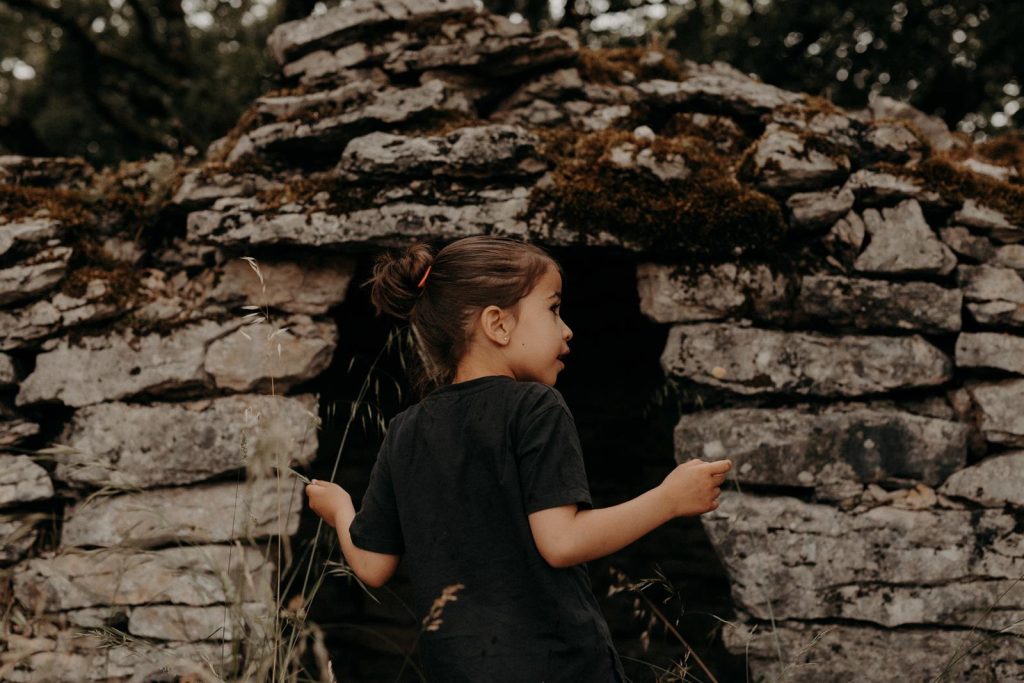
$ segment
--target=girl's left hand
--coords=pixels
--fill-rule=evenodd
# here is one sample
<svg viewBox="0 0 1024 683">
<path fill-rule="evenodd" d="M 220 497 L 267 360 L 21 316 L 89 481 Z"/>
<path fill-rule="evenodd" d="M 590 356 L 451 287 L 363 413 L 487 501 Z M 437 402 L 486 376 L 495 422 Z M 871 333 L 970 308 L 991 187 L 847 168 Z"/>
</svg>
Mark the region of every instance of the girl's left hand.
<svg viewBox="0 0 1024 683">
<path fill-rule="evenodd" d="M 314 479 L 311 483 L 306 485 L 305 490 L 308 497 L 311 509 L 329 525 L 334 528 L 339 515 L 344 509 L 353 508 L 351 496 L 340 486 L 332 482 L 326 482 Z"/>
</svg>

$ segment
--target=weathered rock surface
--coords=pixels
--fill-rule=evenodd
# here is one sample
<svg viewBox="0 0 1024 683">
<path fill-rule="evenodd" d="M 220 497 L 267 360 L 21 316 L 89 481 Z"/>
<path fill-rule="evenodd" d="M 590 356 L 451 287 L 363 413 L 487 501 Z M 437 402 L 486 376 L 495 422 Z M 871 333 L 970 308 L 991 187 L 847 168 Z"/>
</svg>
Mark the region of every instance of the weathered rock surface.
<svg viewBox="0 0 1024 683">
<path fill-rule="evenodd" d="M 0 349 L 7 350 L 25 347 L 36 341 L 56 334 L 62 330 L 84 323 L 107 319 L 125 312 L 116 305 L 105 300 L 109 290 L 103 281 L 99 279 L 88 282 L 84 295 L 80 297 L 71 297 L 59 292 L 50 299 L 39 300 L 21 309 L 0 310 Z"/>
<path fill-rule="evenodd" d="M 470 203 L 430 205 L 407 201 L 399 201 L 377 208 L 363 209 L 340 215 L 319 211 L 302 211 L 300 207 L 270 215 L 256 214 L 241 209 L 200 211 L 189 214 L 188 227 L 190 239 L 233 247 L 265 245 L 290 245 L 331 248 L 371 243 L 381 246 L 394 246 L 411 239 L 440 238 L 454 239 L 474 234 L 498 234 L 521 236 L 527 233 L 526 216 L 529 200 L 529 189 L 523 188 L 483 190 L 473 193 Z"/>
<path fill-rule="evenodd" d="M 19 379 L 18 372 L 13 359 L 8 354 L 0 353 L 0 388 L 10 386 L 18 383 Z"/>
<path fill-rule="evenodd" d="M 0 256 L 4 255 L 16 246 L 34 245 L 38 243 L 44 243 L 49 240 L 57 237 L 60 232 L 61 222 L 46 218 L 34 218 L 0 223 Z"/>
<path fill-rule="evenodd" d="M 38 424 L 27 420 L 21 419 L 17 416 L 11 415 L 4 419 L 0 419 L 0 448 L 12 446 L 18 444 L 39 433 L 40 429 Z"/>
<path fill-rule="evenodd" d="M 983 631 L 997 631 L 1024 616 L 1024 584 L 1014 581 L 1024 569 L 1024 551 L 1013 515 L 987 510 L 906 510 L 888 506 L 875 507 L 861 514 L 844 513 L 829 505 L 808 504 L 790 497 L 772 497 L 722 492 L 719 508 L 700 517 L 730 574 L 732 593 L 739 607 L 759 619 L 852 619 L 890 627 L 911 624 L 976 625 Z M 999 608 L 991 614 L 985 613 L 997 600 Z"/>
<path fill-rule="evenodd" d="M 291 387 L 317 376 L 328 367 L 337 343 L 337 327 L 333 321 L 315 321 L 307 316 L 296 314 L 285 320 L 283 325 L 260 323 L 248 325 L 212 342 L 207 350 L 204 367 L 218 387 L 238 391 L 288 391 Z"/>
<path fill-rule="evenodd" d="M 654 79 L 638 84 L 637 88 L 646 98 L 657 103 L 677 105 L 688 104 L 703 104 L 741 116 L 755 116 L 788 104 L 800 103 L 806 99 L 803 95 L 784 90 L 755 80 L 746 74 L 724 63 L 717 62 L 709 65 L 700 65 L 681 82 Z"/>
<path fill-rule="evenodd" d="M 674 430 L 675 459 L 680 463 L 695 457 L 707 460 L 731 459 L 734 468 L 729 477 L 743 484 L 813 488 L 820 497 L 838 499 L 860 492 L 864 484 L 920 481 L 934 488 L 966 463 L 968 424 L 914 415 L 900 410 L 851 405 L 820 410 L 777 408 L 741 408 L 702 411 L 682 416 Z"/>
<path fill-rule="evenodd" d="M 190 642 L 208 640 L 230 641 L 244 639 L 248 631 L 254 642 L 260 642 L 268 630 L 268 626 L 272 628 L 273 612 L 265 603 L 244 603 L 239 606 L 213 606 L 153 605 L 141 606 L 131 609 L 128 630 L 133 635 L 166 640 Z"/>
<path fill-rule="evenodd" d="M 273 566 L 264 560 L 262 551 L 254 547 L 234 547 L 223 545 L 187 545 L 143 552 L 121 548 L 90 550 L 70 550 L 54 556 L 29 559 L 13 568 L 13 586 L 15 595 L 23 605 L 48 612 L 54 612 L 101 606 L 130 606 L 164 603 L 199 606 L 264 600 L 271 595 Z"/>
<path fill-rule="evenodd" d="M 848 189 L 849 182 L 846 186 L 823 191 L 794 193 L 785 202 L 791 213 L 791 219 L 790 224 L 800 229 L 809 230 L 830 226 L 848 213 L 853 207 L 855 200 L 855 196 L 852 190 Z"/>
<path fill-rule="evenodd" d="M 38 536 L 38 532 L 35 527 L 36 520 L 30 516 L 22 514 L 0 514 L 0 538 L 3 542 L 0 546 L 0 564 L 7 564 L 15 562 L 24 557 L 36 541 Z"/>
<path fill-rule="evenodd" d="M 16 400 L 17 406 L 45 401 L 58 401 L 70 406 L 79 407 L 107 400 L 117 400 L 145 392 L 158 395 L 170 392 L 212 386 L 204 367 L 207 347 L 215 340 L 228 335 L 244 323 L 241 319 L 222 323 L 207 321 L 178 330 L 165 338 L 156 333 L 137 338 L 129 331 L 104 337 L 89 337 L 74 345 L 63 339 L 38 356 L 35 369 L 21 384 Z"/>
<path fill-rule="evenodd" d="M 879 683 L 932 682 L 944 672 L 959 681 L 1012 681 L 1024 665 L 1024 640 L 1017 634 L 1001 635 L 981 634 L 968 628 L 932 627 L 884 628 L 852 622 L 842 623 L 823 623 L 777 620 L 774 625 L 737 622 L 723 627 L 723 640 L 728 650 L 746 659 L 755 673 L 751 679 L 757 683 L 782 680 L 798 683 L 868 680 Z"/>
<path fill-rule="evenodd" d="M 228 471 L 243 468 L 258 476 L 271 475 L 270 466 L 308 465 L 315 456 L 317 441 L 312 421 L 315 416 L 315 397 L 311 395 L 276 397 L 261 395 L 241 395 L 189 403 L 139 405 L 111 402 L 85 407 L 77 411 L 58 441 L 67 446 L 53 454 L 57 461 L 56 478 L 74 485 L 104 486 L 109 485 L 121 488 L 145 488 L 198 482 Z"/>
<path fill-rule="evenodd" d="M 1024 414 L 1018 409 L 1024 399 L 1024 379 L 1014 379 L 992 383 L 968 382 L 965 387 L 980 415 L 979 427 L 986 440 L 992 443 L 1014 446 L 1024 446 Z"/>
<path fill-rule="evenodd" d="M 945 276 L 957 266 L 956 257 L 949 248 L 938 239 L 925 220 L 919 204 L 914 200 L 907 200 L 892 208 L 866 209 L 862 214 L 863 223 L 870 241 L 854 262 L 854 268 L 861 272 L 904 274 L 913 273 L 933 273 Z"/>
<path fill-rule="evenodd" d="M 1024 227 L 1013 225 L 1003 213 L 983 205 L 972 199 L 966 199 L 961 209 L 951 217 L 950 223 L 967 226 L 985 232 L 991 237 L 1003 243 L 1016 243 L 1024 240 Z"/>
<path fill-rule="evenodd" d="M 151 643 L 139 638 L 129 644 L 111 645 L 99 637 L 75 632 L 62 632 L 57 639 L 13 637 L 10 644 L 13 667 L 5 673 L 5 680 L 14 683 L 34 683 L 40 681 L 67 683 L 90 683 L 100 680 L 148 681 L 155 680 L 200 680 L 211 675 L 225 675 L 233 669 L 238 658 L 231 650 L 212 643 L 181 643 L 177 642 Z"/>
<path fill-rule="evenodd" d="M 53 497 L 54 493 L 52 482 L 47 471 L 27 456 L 19 455 L 0 454 L 0 507 Z"/>
<path fill-rule="evenodd" d="M 303 500 L 302 481 L 283 473 L 279 478 L 257 480 L 243 483 L 203 484 L 190 487 L 156 489 L 101 498 L 66 509 L 61 544 L 63 548 L 97 546 L 153 547 L 173 542 L 206 543 L 257 538 L 275 534 L 292 535 L 297 529 Z"/>
<path fill-rule="evenodd" d="M 661 365 L 666 373 L 740 394 L 787 393 L 800 395 L 851 396 L 881 392 L 903 387 L 940 385 L 952 377 L 952 363 L 946 355 L 918 335 L 899 337 L 855 335 L 837 336 L 800 332 L 786 332 L 725 324 L 699 323 L 672 327 L 661 358 Z"/>
<path fill-rule="evenodd" d="M 788 302 L 787 294 L 792 285 L 787 277 L 773 273 L 767 266 L 744 267 L 729 263 L 719 264 L 706 268 L 700 267 L 688 268 L 680 266 L 676 275 L 676 267 L 650 263 L 639 263 L 636 270 L 637 284 L 641 311 L 655 322 L 681 322 L 715 320 L 743 314 L 751 310 L 766 318 L 773 312 L 785 308 Z"/>
<path fill-rule="evenodd" d="M 353 100 L 350 109 L 314 120 L 287 120 L 268 124 L 245 133 L 227 156 L 227 162 L 233 163 L 250 154 L 281 155 L 305 151 L 337 148 L 339 152 L 348 140 L 370 129 L 404 123 L 430 112 L 440 111 L 469 114 L 472 104 L 461 91 L 441 80 L 433 79 L 420 86 L 409 88 L 393 88 L 374 92 L 369 103 Z"/>
<path fill-rule="evenodd" d="M 1024 277 L 1013 269 L 982 265 L 976 266 L 962 265 L 957 268 L 957 279 L 964 293 L 967 308 L 974 320 L 980 324 L 1018 326 L 1024 324 Z"/>
<path fill-rule="evenodd" d="M 538 139 L 519 126 L 493 125 L 462 128 L 445 136 L 429 137 L 413 137 L 377 132 L 351 140 L 342 154 L 338 169 L 342 176 L 354 180 L 363 178 L 390 179 L 437 176 L 494 178 L 504 176 L 520 176 L 544 171 L 548 167 L 537 155 Z"/>
<path fill-rule="evenodd" d="M 210 295 L 212 300 L 229 305 L 253 305 L 278 309 L 289 312 L 311 315 L 323 314 L 343 301 L 354 273 L 355 263 L 352 258 L 343 256 L 313 255 L 299 263 L 291 261 L 272 261 L 262 260 L 257 263 L 262 278 L 262 282 L 249 264 L 241 259 L 233 259 L 226 262 L 220 270 L 219 278 Z"/>
<path fill-rule="evenodd" d="M 851 278 L 821 274 L 801 277 L 799 292 L 793 305 L 801 314 L 837 326 L 865 330 L 908 330 L 929 333 L 957 332 L 961 327 L 961 312 L 963 297 L 962 291 L 923 282 L 896 283 L 873 279 Z"/>
<path fill-rule="evenodd" d="M 955 361 L 958 367 L 969 367 L 992 368 L 1003 370 L 1024 376 L 1024 338 L 1011 334 L 982 332 L 984 333 L 963 333 L 958 336 L 955 351 Z"/>
<path fill-rule="evenodd" d="M 966 498 L 987 507 L 1001 507 L 1008 504 L 1024 508 L 1024 451 L 1013 451 L 988 457 L 977 464 L 953 473 L 942 485 L 939 490 L 942 494 Z"/>
<path fill-rule="evenodd" d="M 770 125 L 756 146 L 752 159 L 752 177 L 759 189 L 770 192 L 790 192 L 816 190 L 833 185 L 845 178 L 850 168 L 849 158 L 842 156 L 830 156 L 812 147 L 797 132 Z"/>
<path fill-rule="evenodd" d="M 35 254 L 31 259 L 7 268 L 0 269 L 0 305 L 7 305 L 36 297 L 53 287 L 63 279 L 72 253 L 71 247 L 55 246 Z"/>
<path fill-rule="evenodd" d="M 320 48 L 350 44 L 358 41 L 358 36 L 382 24 L 392 24 L 398 21 L 408 28 L 414 28 L 419 22 L 453 16 L 468 16 L 476 13 L 476 5 L 470 0 L 400 0 L 399 2 L 377 3 L 356 3 L 350 6 L 336 7 L 312 20 L 308 18 L 284 23 L 276 27 L 267 40 L 269 49 L 280 65 L 292 60 L 314 47 Z"/>
</svg>

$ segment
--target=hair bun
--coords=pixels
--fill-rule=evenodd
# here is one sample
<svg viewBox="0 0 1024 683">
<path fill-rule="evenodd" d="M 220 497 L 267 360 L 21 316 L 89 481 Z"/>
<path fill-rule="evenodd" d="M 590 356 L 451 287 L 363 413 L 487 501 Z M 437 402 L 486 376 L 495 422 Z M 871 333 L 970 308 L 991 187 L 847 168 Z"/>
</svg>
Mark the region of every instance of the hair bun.
<svg viewBox="0 0 1024 683">
<path fill-rule="evenodd" d="M 392 251 L 385 251 L 378 258 L 373 269 L 373 276 L 363 284 L 373 284 L 370 297 L 378 315 L 384 313 L 405 320 L 409 318 L 413 307 L 422 291 L 420 284 L 429 272 L 434 260 L 434 253 L 429 245 L 422 243 L 415 243 L 406 248 L 399 256 Z"/>
</svg>

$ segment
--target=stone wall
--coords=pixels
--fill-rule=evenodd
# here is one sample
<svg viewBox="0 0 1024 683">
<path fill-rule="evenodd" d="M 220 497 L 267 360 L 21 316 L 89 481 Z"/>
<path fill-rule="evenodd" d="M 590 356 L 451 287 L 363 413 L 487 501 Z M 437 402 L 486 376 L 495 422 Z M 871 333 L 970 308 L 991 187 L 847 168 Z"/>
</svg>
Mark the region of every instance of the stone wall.
<svg viewBox="0 0 1024 683">
<path fill-rule="evenodd" d="M 736 465 L 720 509 L 699 519 L 727 574 L 735 610 L 720 636 L 759 681 L 785 673 L 791 680 L 930 680 L 946 668 L 957 679 L 1008 680 L 1024 666 L 1020 621 L 1024 607 L 1024 422 L 1014 407 L 1024 396 L 1024 170 L 1013 145 L 973 145 L 931 117 L 881 97 L 859 112 L 764 84 L 726 65 L 683 63 L 657 50 L 588 50 L 569 29 L 532 33 L 465 0 L 362 1 L 277 28 L 267 43 L 281 66 L 282 88 L 262 96 L 202 158 L 160 156 L 99 173 L 78 160 L 0 157 L 0 532 L 11 620 L 0 657 L 0 680 L 149 680 L 189 669 L 259 673 L 273 619 L 274 549 L 297 533 L 302 497 L 299 482 L 278 472 L 311 464 L 317 454 L 318 397 L 307 388 L 330 367 L 341 334 L 334 316 L 358 268 L 381 247 L 485 233 L 519 236 L 550 247 L 619 254 L 633 261 L 639 310 L 668 333 L 660 361 L 667 382 L 697 400 L 680 408 L 674 435 L 675 459 L 730 457 Z M 103 643 L 104 628 L 129 632 L 140 643 Z"/>
</svg>

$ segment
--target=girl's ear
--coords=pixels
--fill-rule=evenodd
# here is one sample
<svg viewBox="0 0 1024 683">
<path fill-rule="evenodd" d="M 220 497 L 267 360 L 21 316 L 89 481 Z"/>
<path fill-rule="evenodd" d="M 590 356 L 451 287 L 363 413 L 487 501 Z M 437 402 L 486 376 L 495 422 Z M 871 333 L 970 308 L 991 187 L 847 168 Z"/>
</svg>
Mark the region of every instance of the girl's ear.
<svg viewBox="0 0 1024 683">
<path fill-rule="evenodd" d="M 494 305 L 486 307 L 481 313 L 480 321 L 485 335 L 493 341 L 500 344 L 504 344 L 515 325 L 515 320 L 512 314 Z"/>
</svg>

